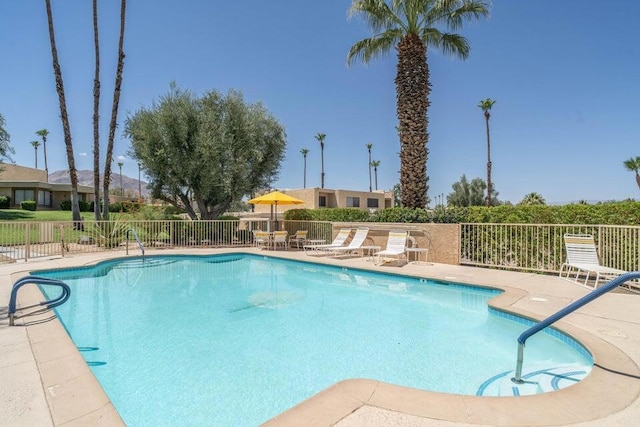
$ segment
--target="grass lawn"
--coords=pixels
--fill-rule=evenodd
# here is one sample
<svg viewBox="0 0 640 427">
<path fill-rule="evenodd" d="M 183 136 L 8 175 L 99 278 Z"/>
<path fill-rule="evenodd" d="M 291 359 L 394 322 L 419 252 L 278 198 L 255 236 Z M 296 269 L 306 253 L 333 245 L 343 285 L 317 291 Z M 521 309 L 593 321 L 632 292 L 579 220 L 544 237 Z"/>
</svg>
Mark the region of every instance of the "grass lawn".
<svg viewBox="0 0 640 427">
<path fill-rule="evenodd" d="M 72 215 L 71 211 L 58 211 L 54 210 L 48 211 L 29 211 L 18 209 L 0 209 L 0 222 L 5 221 L 24 221 L 35 222 L 58 221 L 72 221 Z M 85 221 L 89 221 L 93 220 L 93 212 L 81 212 L 80 214 Z M 110 221 L 119 218 L 122 214 L 114 213 L 110 213 Z"/>
</svg>

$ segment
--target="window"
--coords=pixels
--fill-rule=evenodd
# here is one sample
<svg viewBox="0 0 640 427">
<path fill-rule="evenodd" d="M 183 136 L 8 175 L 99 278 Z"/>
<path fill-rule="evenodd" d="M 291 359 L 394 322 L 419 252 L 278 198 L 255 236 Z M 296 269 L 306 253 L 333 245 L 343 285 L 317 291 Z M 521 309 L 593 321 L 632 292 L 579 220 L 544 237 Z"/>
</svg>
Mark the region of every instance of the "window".
<svg viewBox="0 0 640 427">
<path fill-rule="evenodd" d="M 360 201 L 359 197 L 347 197 L 346 199 L 346 203 L 347 207 L 360 207 Z"/>
<path fill-rule="evenodd" d="M 367 207 L 370 208 L 378 208 L 379 206 L 379 200 L 376 198 L 367 198 Z"/>
<path fill-rule="evenodd" d="M 35 194 L 33 189 L 19 189 L 21 190 L 16 189 L 14 192 L 14 205 L 20 205 L 21 202 L 26 200 L 30 200 L 35 201 Z"/>
<path fill-rule="evenodd" d="M 49 191 L 43 190 L 39 190 L 38 193 L 38 205 L 43 206 L 51 206 L 51 192 Z"/>
<path fill-rule="evenodd" d="M 327 206 L 326 201 L 326 196 L 319 196 L 319 206 L 321 207 L 325 207 Z"/>
</svg>

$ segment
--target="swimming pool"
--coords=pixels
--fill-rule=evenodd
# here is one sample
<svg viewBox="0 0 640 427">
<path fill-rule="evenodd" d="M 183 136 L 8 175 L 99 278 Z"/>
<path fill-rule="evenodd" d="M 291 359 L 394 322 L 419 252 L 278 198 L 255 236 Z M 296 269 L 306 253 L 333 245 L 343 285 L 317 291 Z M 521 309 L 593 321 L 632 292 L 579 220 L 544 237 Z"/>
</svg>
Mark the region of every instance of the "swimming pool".
<svg viewBox="0 0 640 427">
<path fill-rule="evenodd" d="M 514 369 L 516 338 L 528 325 L 487 308 L 487 300 L 497 295 L 498 291 L 446 283 L 242 254 L 218 256 L 171 256 L 109 261 L 90 268 L 36 272 L 40 276 L 61 278 L 72 287 L 72 299 L 57 310 L 60 318 L 127 425 L 178 424 L 188 419 L 190 425 L 257 425 L 336 382 L 348 378 L 371 378 L 415 388 L 462 394 L 476 394 L 492 376 Z M 525 366 L 575 366 L 589 370 L 592 363 L 587 353 L 575 345 L 567 345 L 567 338 L 556 334 L 539 334 L 528 341 Z"/>
</svg>

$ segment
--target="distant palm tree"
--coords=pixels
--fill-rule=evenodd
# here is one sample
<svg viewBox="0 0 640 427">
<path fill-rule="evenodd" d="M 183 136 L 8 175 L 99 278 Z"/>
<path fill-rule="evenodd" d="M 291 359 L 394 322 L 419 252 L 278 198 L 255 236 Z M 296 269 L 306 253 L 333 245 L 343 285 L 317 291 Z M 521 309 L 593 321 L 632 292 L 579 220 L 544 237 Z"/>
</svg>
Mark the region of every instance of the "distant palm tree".
<svg viewBox="0 0 640 427">
<path fill-rule="evenodd" d="M 306 159 L 307 161 L 307 155 L 309 152 L 309 150 L 305 148 L 304 148 L 300 151 L 303 156 L 304 166 L 303 184 L 303 188 L 306 188 L 306 178 L 307 164 Z"/>
<path fill-rule="evenodd" d="M 350 16 L 358 15 L 363 17 L 374 34 L 371 38 L 358 41 L 351 48 L 347 56 L 347 65 L 358 57 L 365 63 L 396 48 L 398 57 L 397 70 L 395 81 L 397 97 L 397 114 L 399 123 L 402 202 L 404 207 L 424 208 L 427 203 L 428 179 L 426 165 L 428 154 L 428 113 L 430 88 L 427 52 L 429 48 L 439 49 L 446 54 L 453 54 L 463 59 L 467 58 L 470 50 L 468 41 L 460 35 L 443 32 L 437 26 L 459 31 L 464 21 L 470 21 L 488 15 L 488 4 L 482 0 L 353 0 L 349 12 Z"/>
<path fill-rule="evenodd" d="M 631 158 L 623 162 L 624 165 L 627 170 L 635 172 L 635 176 L 636 182 L 640 190 L 640 156 L 633 158 Z"/>
<path fill-rule="evenodd" d="M 39 168 L 38 167 L 38 159 L 37 152 L 39 145 L 40 147 L 40 142 L 36 140 L 35 141 L 31 141 L 30 144 L 34 147 L 35 153 L 35 169 Z"/>
<path fill-rule="evenodd" d="M 120 178 L 120 184 L 121 190 L 120 195 L 123 196 L 124 194 L 123 185 L 122 174 L 122 170 L 123 162 L 118 162 L 117 164 L 119 168 Z"/>
<path fill-rule="evenodd" d="M 93 132 L 94 136 L 93 151 L 93 161 L 94 201 L 94 219 L 97 221 L 101 220 L 100 199 L 100 159 L 99 122 L 100 79 L 100 64 L 99 41 L 97 4 L 97 0 L 93 0 L 93 20 L 94 40 L 95 62 L 93 96 L 94 100 L 93 107 Z"/>
<path fill-rule="evenodd" d="M 479 102 L 478 107 L 483 110 L 486 124 L 487 150 L 487 206 L 489 207 L 492 205 L 491 200 L 492 188 L 491 173 L 492 165 L 490 155 L 490 135 L 489 126 L 490 112 L 491 108 L 495 103 L 497 101 L 487 98 Z"/>
<path fill-rule="evenodd" d="M 367 143 L 366 146 L 368 150 L 368 161 L 369 181 L 369 192 L 373 191 L 372 190 L 372 183 L 371 164 L 372 160 L 371 153 L 372 145 L 371 143 Z"/>
<path fill-rule="evenodd" d="M 42 129 L 38 131 L 35 133 L 42 137 L 43 143 L 43 149 L 45 166 L 45 170 L 48 175 L 48 168 L 47 157 L 46 142 L 49 131 L 46 129 Z"/>
<path fill-rule="evenodd" d="M 324 158 L 323 154 L 324 150 L 324 141 L 326 137 L 326 134 L 322 133 L 318 133 L 315 137 L 319 142 L 320 143 L 321 151 L 321 188 L 324 188 L 325 181 L 324 162 Z"/>
<path fill-rule="evenodd" d="M 533 192 L 524 196 L 522 200 L 517 204 L 522 205 L 546 205 L 546 201 L 545 200 L 539 193 Z"/>
<path fill-rule="evenodd" d="M 370 162 L 370 167 L 371 165 L 374 169 L 375 177 L 375 189 L 378 190 L 377 170 L 377 169 L 380 164 L 380 161 L 379 161 L 374 160 Z"/>
<path fill-rule="evenodd" d="M 47 13 L 49 33 L 56 87 L 59 100 L 60 115 L 62 123 L 71 184 L 71 199 L 72 217 L 75 229 L 83 229 L 82 220 L 79 209 L 78 186 L 77 172 L 75 164 L 71 134 L 63 82 L 61 70 L 58 59 L 51 6 L 51 0 L 45 0 L 45 4 Z"/>
<path fill-rule="evenodd" d="M 125 21 L 126 11 L 126 0 L 121 0 L 119 44 L 117 65 L 111 116 L 105 161 L 105 169 L 103 175 L 103 195 L 108 196 L 111 176 L 111 163 L 113 159 L 113 151 L 115 134 L 117 123 L 117 119 L 120 94 L 125 55 L 123 50 L 124 42 Z M 106 220 L 109 218 L 109 212 L 108 201 L 103 204 L 102 218 Z"/>
</svg>

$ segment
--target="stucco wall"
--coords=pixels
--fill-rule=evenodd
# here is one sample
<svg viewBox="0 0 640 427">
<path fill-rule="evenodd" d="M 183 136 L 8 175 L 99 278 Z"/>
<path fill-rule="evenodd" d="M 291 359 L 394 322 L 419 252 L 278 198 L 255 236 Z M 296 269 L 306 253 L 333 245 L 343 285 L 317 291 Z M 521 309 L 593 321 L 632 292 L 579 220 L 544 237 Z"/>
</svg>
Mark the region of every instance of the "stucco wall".
<svg viewBox="0 0 640 427">
<path fill-rule="evenodd" d="M 459 264 L 459 253 L 460 229 L 458 224 L 434 224 L 430 223 L 420 224 L 392 223 L 334 223 L 333 230 L 333 236 L 335 236 L 340 228 L 347 227 L 355 228 L 360 227 L 368 227 L 369 231 L 365 245 L 377 245 L 384 249 L 386 246 L 389 230 L 407 230 L 411 236 L 415 238 L 419 248 L 428 248 L 428 261 L 438 263 L 451 264 L 455 265 Z"/>
<path fill-rule="evenodd" d="M 0 181 L 31 181 L 48 182 L 48 177 L 45 170 L 36 169 L 10 164 L 1 164 L 4 171 L 0 172 Z"/>
</svg>

